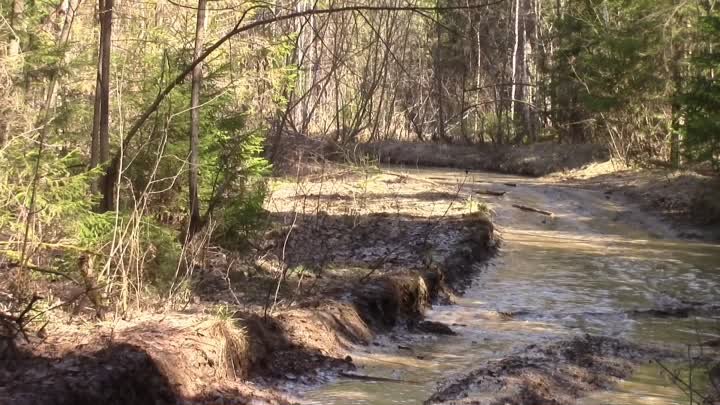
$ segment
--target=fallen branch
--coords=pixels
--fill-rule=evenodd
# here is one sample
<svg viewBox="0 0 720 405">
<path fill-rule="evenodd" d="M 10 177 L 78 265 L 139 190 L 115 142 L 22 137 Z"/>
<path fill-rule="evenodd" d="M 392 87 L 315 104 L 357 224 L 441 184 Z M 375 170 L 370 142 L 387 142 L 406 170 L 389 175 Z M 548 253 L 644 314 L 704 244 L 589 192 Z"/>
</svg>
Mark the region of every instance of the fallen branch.
<svg viewBox="0 0 720 405">
<path fill-rule="evenodd" d="M 496 196 L 500 197 L 505 195 L 508 192 L 504 191 L 498 192 L 499 191 L 484 190 L 480 190 L 475 192 L 478 194 L 485 195 Z"/>
<path fill-rule="evenodd" d="M 531 212 L 537 213 L 548 216 L 555 216 L 552 212 L 535 208 L 527 206 L 517 204 L 513 204 L 512 206 L 521 210 Z"/>
<path fill-rule="evenodd" d="M 419 384 L 419 382 L 407 380 L 396 379 L 392 378 L 368 376 L 345 372 L 341 372 L 340 375 L 345 378 L 364 381 L 383 382 L 395 382 L 400 383 Z"/>
<path fill-rule="evenodd" d="M 513 187 L 517 187 L 517 184 L 515 183 L 502 183 L 506 186 Z"/>
<path fill-rule="evenodd" d="M 390 171 L 381 170 L 381 173 L 384 174 L 394 176 L 401 178 L 409 179 L 434 185 L 434 186 L 441 187 L 441 185 L 433 181 L 429 180 L 426 178 L 419 177 L 403 173 L 398 173 Z"/>
<path fill-rule="evenodd" d="M 22 335 L 25 340 L 29 341 L 28 337 L 25 330 L 25 326 L 30 322 L 26 321 L 26 317 L 32 309 L 36 302 L 43 298 L 37 295 L 33 295 L 26 307 L 16 316 L 8 313 L 0 312 L 0 324 L 10 329 L 9 332 L 12 333 L 8 336 L 0 336 L 0 338 L 7 338 L 13 341 L 18 335 Z"/>
<path fill-rule="evenodd" d="M 76 284 L 80 284 L 79 282 L 69 275 L 62 272 L 40 267 L 30 264 L 25 264 L 24 268 L 34 272 L 42 273 L 46 274 L 53 275 L 64 278 Z M 23 268 L 21 264 L 10 261 L 6 264 L 11 268 Z"/>
</svg>

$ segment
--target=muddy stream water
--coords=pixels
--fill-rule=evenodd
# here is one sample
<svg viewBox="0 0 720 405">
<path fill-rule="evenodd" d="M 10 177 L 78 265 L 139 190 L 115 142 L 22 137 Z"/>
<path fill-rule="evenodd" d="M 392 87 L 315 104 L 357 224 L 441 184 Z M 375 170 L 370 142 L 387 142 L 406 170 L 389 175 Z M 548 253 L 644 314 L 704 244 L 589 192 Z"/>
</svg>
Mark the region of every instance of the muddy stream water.
<svg viewBox="0 0 720 405">
<path fill-rule="evenodd" d="M 302 404 L 422 404 L 432 393 L 440 381 L 473 369 L 482 361 L 500 358 L 533 343 L 542 343 L 576 334 L 589 333 L 625 338 L 636 342 L 667 345 L 682 350 L 688 344 L 720 337 L 720 318 L 715 314 L 692 313 L 689 317 L 671 317 L 633 312 L 680 305 L 684 302 L 720 304 L 720 245 L 678 240 L 670 228 L 617 196 L 540 180 L 493 174 L 431 169 L 405 171 L 436 183 L 463 184 L 463 195 L 479 190 L 509 191 L 503 198 L 486 198 L 494 213 L 494 222 L 503 241 L 499 254 L 476 277 L 473 284 L 454 305 L 436 306 L 426 314 L 428 319 L 452 325 L 458 336 L 390 336 L 381 338 L 375 344 L 352 353 L 359 374 L 402 381 L 365 381 L 343 378 L 299 393 Z M 579 404 L 679 404 L 688 403 L 682 392 L 671 384 L 656 365 L 640 366 L 634 375 L 609 391 L 596 392 L 580 400 Z M 512 203 L 531 206 L 554 212 L 553 218 L 513 208 Z M 516 183 L 514 188 L 504 183 Z"/>
</svg>

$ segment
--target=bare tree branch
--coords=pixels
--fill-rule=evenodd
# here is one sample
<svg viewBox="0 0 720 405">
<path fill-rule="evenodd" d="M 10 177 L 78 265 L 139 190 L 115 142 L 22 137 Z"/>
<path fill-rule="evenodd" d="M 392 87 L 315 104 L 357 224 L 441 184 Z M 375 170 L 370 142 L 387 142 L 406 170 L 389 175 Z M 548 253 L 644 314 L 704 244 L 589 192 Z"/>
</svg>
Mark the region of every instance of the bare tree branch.
<svg viewBox="0 0 720 405">
<path fill-rule="evenodd" d="M 477 9 L 502 3 L 506 0 L 494 0 L 489 2 L 467 5 L 439 7 L 395 6 L 365 6 L 361 5 L 323 9 L 314 9 L 261 19 L 243 25 L 243 22 L 250 12 L 254 10 L 267 8 L 267 6 L 254 6 L 247 9 L 232 29 L 210 46 L 180 72 L 165 88 L 136 120 L 129 130 L 123 141 L 123 149 L 128 146 L 147 120 L 157 109 L 162 102 L 172 91 L 178 85 L 184 81 L 194 68 L 231 38 L 241 33 L 263 26 L 283 21 L 306 17 L 313 15 L 321 15 L 350 12 L 371 11 L 407 11 L 426 15 L 421 12 Z M 107 170 L 107 174 L 113 179 L 117 179 L 117 174 L 120 169 L 120 155 L 116 153 Z"/>
</svg>

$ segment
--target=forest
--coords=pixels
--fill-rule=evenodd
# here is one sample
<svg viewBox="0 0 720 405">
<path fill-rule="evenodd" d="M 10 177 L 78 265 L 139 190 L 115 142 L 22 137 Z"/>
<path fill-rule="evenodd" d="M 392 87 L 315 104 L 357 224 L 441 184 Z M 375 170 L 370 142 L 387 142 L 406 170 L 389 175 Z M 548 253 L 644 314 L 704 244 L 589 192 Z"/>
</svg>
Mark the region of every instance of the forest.
<svg viewBox="0 0 720 405">
<path fill-rule="evenodd" d="M 347 403 L 321 388 L 304 399 L 295 384 L 318 387 L 340 378 L 367 397 L 362 404 L 394 403 L 365 392 L 375 382 L 389 392 L 413 378 L 432 383 L 408 403 L 445 403 L 458 399 L 484 371 L 508 380 L 494 398 L 565 404 L 604 389 L 609 377 L 632 378 L 620 365 L 651 359 L 658 365 L 650 393 L 670 384 L 686 404 L 714 404 L 720 397 L 720 363 L 717 356 L 720 300 L 720 80 L 720 2 L 711 0 L 0 0 L 0 360 L 0 403 L 251 403 Z M 572 263 L 564 271 L 610 259 L 592 282 L 612 310 L 645 326 L 641 330 L 673 329 L 660 343 L 684 347 L 684 357 L 636 344 L 630 331 L 609 332 L 622 322 L 602 316 L 602 334 L 556 342 L 544 351 L 539 380 L 502 376 L 503 364 L 450 364 L 467 375 L 436 391 L 433 383 L 451 374 L 439 365 L 421 365 L 437 374 L 374 368 L 354 360 L 357 345 L 424 361 L 439 353 L 418 345 L 419 336 L 468 336 L 502 322 L 536 322 L 537 302 L 505 302 L 503 296 L 478 296 L 490 307 L 457 308 L 449 320 L 430 307 L 479 293 L 473 284 L 487 275 L 477 268 L 514 253 L 519 259 L 509 274 L 524 266 L 542 269 L 550 262 Z M 639 285 L 615 285 L 621 277 L 608 275 L 614 267 L 652 269 L 642 275 L 654 289 L 640 298 Z M 568 386 L 555 380 L 555 367 L 579 368 L 595 378 Z M 485 353 L 476 341 L 508 339 L 492 335 L 464 339 L 455 350 Z M 562 311 L 579 310 L 589 325 L 597 316 L 567 295 Z M 558 315 L 555 327 L 594 334 L 599 331 L 572 323 Z M 515 376 L 534 372 L 528 356 L 513 362 Z M 50 383 L 38 390 L 31 381 L 51 369 Z M 458 318 L 465 311 L 484 314 L 480 325 Z M 688 273 L 702 281 L 699 292 L 686 278 Z M 497 282 L 496 288 L 523 288 L 516 277 L 513 285 Z M 595 363 L 576 359 L 596 355 Z"/>
</svg>

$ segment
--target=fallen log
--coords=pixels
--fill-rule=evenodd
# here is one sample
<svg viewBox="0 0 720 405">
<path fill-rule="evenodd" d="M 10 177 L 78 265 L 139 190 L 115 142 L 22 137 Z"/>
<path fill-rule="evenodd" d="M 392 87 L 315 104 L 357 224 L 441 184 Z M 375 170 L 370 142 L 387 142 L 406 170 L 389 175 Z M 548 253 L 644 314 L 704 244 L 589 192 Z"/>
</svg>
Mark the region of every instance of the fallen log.
<svg viewBox="0 0 720 405">
<path fill-rule="evenodd" d="M 517 184 L 515 183 L 502 183 L 506 186 L 513 187 L 517 187 Z"/>
<path fill-rule="evenodd" d="M 402 179 L 409 179 L 431 184 L 435 186 L 440 186 L 440 184 L 425 178 L 414 176 L 409 174 L 392 172 L 393 171 L 388 171 L 380 170 L 381 173 L 384 174 L 393 176 L 398 177 Z"/>
<path fill-rule="evenodd" d="M 345 372 L 341 372 L 340 375 L 345 378 L 363 381 L 384 382 L 408 383 L 411 384 L 419 384 L 419 382 L 415 381 L 408 380 L 404 380 L 392 378 L 380 377 L 368 376 Z"/>
<path fill-rule="evenodd" d="M 527 206 L 517 204 L 513 204 L 512 206 L 521 210 L 526 211 L 533 212 L 548 216 L 555 216 L 552 212 L 535 208 Z"/>
<path fill-rule="evenodd" d="M 504 191 L 500 191 L 502 192 L 487 190 L 480 190 L 475 192 L 478 194 L 494 196 L 499 196 L 497 197 L 503 196 L 508 192 Z"/>
</svg>

